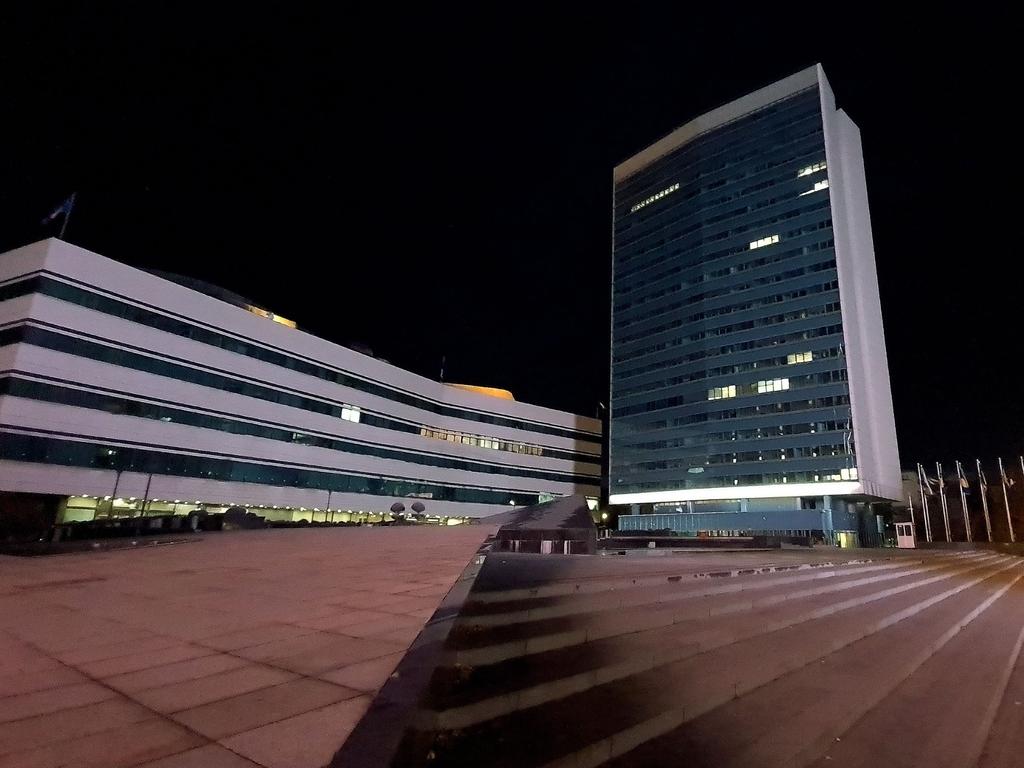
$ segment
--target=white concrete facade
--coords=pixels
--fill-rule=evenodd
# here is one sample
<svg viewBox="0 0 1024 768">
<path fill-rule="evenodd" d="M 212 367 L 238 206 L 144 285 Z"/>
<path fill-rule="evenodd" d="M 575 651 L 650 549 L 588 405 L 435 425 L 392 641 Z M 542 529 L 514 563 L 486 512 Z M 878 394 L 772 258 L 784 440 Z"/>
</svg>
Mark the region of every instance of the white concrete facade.
<svg viewBox="0 0 1024 768">
<path fill-rule="evenodd" d="M 837 109 L 834 95 L 822 68 L 817 64 L 816 69 L 821 100 L 833 226 L 855 443 L 857 447 L 859 478 L 863 494 L 902 502 L 900 465 L 867 193 L 862 147 L 859 128 L 842 109 Z"/>
<path fill-rule="evenodd" d="M 0 491 L 37 494 L 142 497 L 149 485 L 148 499 L 197 500 L 211 504 L 355 510 L 388 510 L 394 502 L 422 501 L 430 514 L 479 517 L 507 510 L 511 499 L 523 503 L 540 494 L 597 496 L 600 472 L 600 422 L 582 416 L 456 389 L 263 317 L 207 295 L 52 238 L 0 255 L 0 341 L 0 382 L 16 378 L 23 383 L 127 401 L 135 407 L 163 407 L 244 426 L 234 431 L 71 404 L 49 395 L 50 401 L 0 390 Z M 444 487 L 464 496 L 486 494 L 487 502 L 439 498 L 437 493 L 379 494 L 255 482 L 181 474 L 126 470 L 20 459 L 11 452 L 17 436 L 226 461 L 286 469 Z M 18 284 L 37 278 L 197 329 L 196 334 L 216 334 L 248 351 L 230 349 L 41 291 L 18 292 Z M 73 346 L 78 338 L 84 347 L 137 356 L 232 382 L 227 388 L 190 382 L 163 372 L 104 361 Z M 291 431 L 297 436 L 361 447 L 355 451 L 253 435 L 252 427 Z M 243 394 L 238 389 L 248 385 L 317 404 L 315 410 Z M 17 338 L 17 330 L 27 328 L 62 337 L 65 349 Z M 256 357 L 258 352 L 327 371 L 322 377 Z M 358 409 L 362 420 L 356 423 L 319 410 Z M 329 380 L 341 374 L 379 391 L 366 391 Z M 425 436 L 420 429 L 460 436 L 466 443 Z M 402 427 L 392 428 L 364 423 L 374 417 Z M 381 449 L 390 455 L 366 455 L 368 449 Z"/>
</svg>

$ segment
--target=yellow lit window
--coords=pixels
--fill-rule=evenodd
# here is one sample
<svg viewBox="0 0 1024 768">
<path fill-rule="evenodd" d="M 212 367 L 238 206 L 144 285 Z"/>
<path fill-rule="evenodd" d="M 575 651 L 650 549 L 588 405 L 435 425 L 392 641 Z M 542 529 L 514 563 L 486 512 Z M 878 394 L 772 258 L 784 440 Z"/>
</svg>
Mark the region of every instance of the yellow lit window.
<svg viewBox="0 0 1024 768">
<path fill-rule="evenodd" d="M 815 192 L 823 190 L 829 188 L 829 183 L 827 179 L 823 180 L 815 183 L 813 187 L 806 191 L 800 193 L 799 196 L 803 196 L 811 194 Z"/>
<path fill-rule="evenodd" d="M 797 177 L 801 177 L 810 175 L 821 170 L 826 170 L 826 162 L 820 162 L 800 169 L 797 173 Z"/>
<path fill-rule="evenodd" d="M 757 249 L 768 245 L 777 243 L 781 240 L 779 234 L 775 234 L 749 242 L 749 249 Z"/>
<path fill-rule="evenodd" d="M 737 389 L 735 385 L 728 385 L 730 386 L 712 388 L 708 390 L 708 400 L 714 400 L 719 399 L 732 398 L 737 396 Z"/>
<path fill-rule="evenodd" d="M 787 364 L 795 364 L 809 362 L 813 361 L 813 351 L 794 353 L 787 355 Z"/>
<path fill-rule="evenodd" d="M 789 378 L 782 379 L 764 380 L 756 382 L 756 390 L 758 394 L 768 393 L 772 392 L 788 390 L 790 383 Z"/>
<path fill-rule="evenodd" d="M 634 212 L 666 196 L 679 189 L 680 183 L 676 183 L 644 200 L 641 201 L 631 207 L 630 212 Z"/>
</svg>

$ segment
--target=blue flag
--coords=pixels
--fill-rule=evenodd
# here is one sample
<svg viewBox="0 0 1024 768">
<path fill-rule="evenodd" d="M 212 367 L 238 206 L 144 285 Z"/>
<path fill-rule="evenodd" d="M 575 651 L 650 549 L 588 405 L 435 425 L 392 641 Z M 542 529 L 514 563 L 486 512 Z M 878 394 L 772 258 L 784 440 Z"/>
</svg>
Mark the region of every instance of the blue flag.
<svg viewBox="0 0 1024 768">
<path fill-rule="evenodd" d="M 71 213 L 77 193 L 72 193 L 66 200 L 41 221 L 41 224 L 49 224 L 62 214 L 66 217 Z"/>
</svg>

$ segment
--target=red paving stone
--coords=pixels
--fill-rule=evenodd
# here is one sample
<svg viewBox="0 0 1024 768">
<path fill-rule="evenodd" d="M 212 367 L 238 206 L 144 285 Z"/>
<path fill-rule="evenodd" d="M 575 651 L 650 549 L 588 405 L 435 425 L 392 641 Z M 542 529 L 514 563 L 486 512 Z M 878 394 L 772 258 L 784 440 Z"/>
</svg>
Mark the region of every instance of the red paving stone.
<svg viewBox="0 0 1024 768">
<path fill-rule="evenodd" d="M 417 634 L 492 529 L 488 526 L 256 531 L 205 535 L 188 544 L 38 558 L 0 557 L 0 766 L 215 768 L 322 766 L 337 751 Z"/>
</svg>

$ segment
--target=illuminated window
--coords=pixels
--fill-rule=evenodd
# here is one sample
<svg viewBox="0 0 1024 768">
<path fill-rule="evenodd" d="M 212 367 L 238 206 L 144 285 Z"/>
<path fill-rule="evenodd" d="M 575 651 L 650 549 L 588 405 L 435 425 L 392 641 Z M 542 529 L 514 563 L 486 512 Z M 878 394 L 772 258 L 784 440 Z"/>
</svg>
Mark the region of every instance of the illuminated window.
<svg viewBox="0 0 1024 768">
<path fill-rule="evenodd" d="M 802 352 L 790 354 L 787 355 L 787 364 L 795 364 L 809 362 L 813 361 L 813 352 L 808 351 L 806 352 Z"/>
<path fill-rule="evenodd" d="M 756 382 L 756 389 L 758 394 L 788 390 L 790 383 L 789 378 L 782 379 L 764 380 Z"/>
<path fill-rule="evenodd" d="M 636 211 L 666 196 L 679 189 L 680 183 L 676 183 L 671 186 L 632 206 L 630 210 L 631 213 Z"/>
<path fill-rule="evenodd" d="M 348 421 L 355 422 L 360 422 L 360 409 L 355 406 L 342 405 L 341 418 Z"/>
<path fill-rule="evenodd" d="M 772 244 L 780 242 L 780 235 L 775 234 L 753 241 L 749 242 L 749 249 L 756 249 Z"/>
<path fill-rule="evenodd" d="M 424 427 L 420 429 L 420 435 L 455 443 L 511 452 L 522 453 L 538 456 L 544 456 L 543 447 L 517 443 L 510 443 L 487 437 L 432 429 Z M 350 411 L 355 411 L 355 417 L 348 420 L 358 421 L 358 408 L 350 408 L 346 406 L 343 412 L 343 418 L 349 418 L 344 414 Z"/>
<path fill-rule="evenodd" d="M 799 194 L 799 196 L 804 196 L 819 191 L 829 188 L 829 183 L 827 179 L 823 180 L 815 183 L 812 189 L 806 191 Z"/>
<path fill-rule="evenodd" d="M 715 400 L 719 399 L 732 398 L 737 396 L 737 389 L 735 385 L 731 385 L 727 386 L 708 389 L 708 400 Z"/>
<path fill-rule="evenodd" d="M 857 467 L 853 467 L 851 468 L 843 468 L 840 472 L 840 478 L 844 480 L 859 480 Z"/>
<path fill-rule="evenodd" d="M 820 162 L 800 169 L 797 173 L 797 177 L 801 177 L 810 175 L 821 170 L 826 170 L 826 162 Z"/>
</svg>

